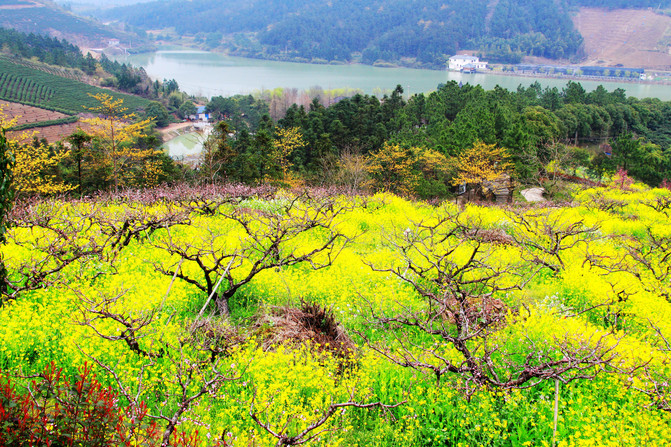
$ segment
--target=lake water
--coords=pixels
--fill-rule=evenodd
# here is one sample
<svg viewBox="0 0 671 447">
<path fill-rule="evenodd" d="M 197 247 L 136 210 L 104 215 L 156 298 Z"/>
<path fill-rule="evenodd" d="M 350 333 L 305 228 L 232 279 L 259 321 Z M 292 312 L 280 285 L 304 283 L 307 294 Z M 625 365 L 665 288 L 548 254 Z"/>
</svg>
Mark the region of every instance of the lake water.
<svg viewBox="0 0 671 447">
<path fill-rule="evenodd" d="M 198 155 L 202 151 L 202 147 L 205 137 L 200 133 L 192 132 L 178 136 L 166 142 L 163 146 L 171 157 L 178 158 L 185 158 Z"/>
<path fill-rule="evenodd" d="M 542 86 L 563 88 L 568 81 L 564 79 L 552 79 L 486 74 L 470 74 L 433 70 L 402 68 L 384 68 L 358 64 L 346 65 L 326 65 L 280 62 L 227 56 L 222 54 L 202 51 L 187 50 L 183 51 L 163 51 L 133 55 L 124 60 L 136 66 L 142 66 L 153 79 L 175 79 L 182 90 L 190 94 L 209 97 L 218 95 L 227 96 L 249 93 L 263 89 L 273 89 L 278 87 L 304 89 L 319 86 L 325 89 L 346 88 L 357 88 L 369 94 L 379 91 L 392 91 L 398 83 L 402 85 L 406 94 L 434 91 L 439 84 L 452 81 L 482 85 L 487 91 L 497 85 L 513 91 L 520 85 L 527 86 L 538 80 Z M 619 88 L 625 89 L 628 95 L 640 98 L 655 97 L 665 100 L 671 100 L 671 85 L 609 82 L 582 80 L 580 82 L 586 90 L 592 90 L 601 84 L 609 91 Z"/>
</svg>

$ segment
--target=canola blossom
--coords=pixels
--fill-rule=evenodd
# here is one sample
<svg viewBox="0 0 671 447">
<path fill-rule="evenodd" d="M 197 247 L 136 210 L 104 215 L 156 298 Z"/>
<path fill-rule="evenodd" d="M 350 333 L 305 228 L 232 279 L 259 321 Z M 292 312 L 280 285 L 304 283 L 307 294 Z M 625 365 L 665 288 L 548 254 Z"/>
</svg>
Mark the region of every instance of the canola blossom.
<svg viewBox="0 0 671 447">
<path fill-rule="evenodd" d="M 283 191 L 245 196 L 161 198 L 149 200 L 138 197 L 66 202 L 55 200 L 25 205 L 15 211 L 2 253 L 12 287 L 0 306 L 0 378 L 11 377 L 18 391 L 52 364 L 73 376 L 86 364 L 103 386 L 113 389 L 122 408 L 146 408 L 160 435 L 169 426 L 176 433 L 199 433 L 194 445 L 273 446 L 305 433 L 311 446 L 434 445 L 562 446 L 671 445 L 670 363 L 671 337 L 671 192 L 634 185 L 626 189 L 598 188 L 579 192 L 571 205 L 512 207 L 414 203 L 390 194 L 358 197 L 299 194 Z M 305 322 L 314 308 L 323 310 L 333 321 Z M 454 365 L 437 376 L 431 367 Z M 524 374 L 534 372 L 528 380 L 504 381 Z M 474 312 L 459 318 L 453 309 Z M 557 400 L 557 431 L 553 427 Z"/>
</svg>

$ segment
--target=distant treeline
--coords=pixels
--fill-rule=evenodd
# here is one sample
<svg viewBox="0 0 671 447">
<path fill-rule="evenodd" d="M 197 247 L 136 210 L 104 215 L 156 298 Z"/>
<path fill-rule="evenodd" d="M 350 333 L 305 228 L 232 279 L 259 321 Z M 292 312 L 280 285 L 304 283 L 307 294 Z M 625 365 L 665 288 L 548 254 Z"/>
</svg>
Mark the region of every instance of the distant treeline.
<svg viewBox="0 0 671 447">
<path fill-rule="evenodd" d="M 113 76 L 107 82 L 108 86 L 112 86 L 122 91 L 147 97 L 151 97 L 151 86 L 152 82 L 142 68 L 135 68 L 130 65 L 111 60 L 103 54 L 98 62 L 89 52 L 85 57 L 79 47 L 70 43 L 65 40 L 61 40 L 43 35 L 31 33 L 27 34 L 11 29 L 0 28 L 0 49 L 2 53 L 27 59 L 35 59 L 46 64 L 79 69 L 89 75 L 94 74 L 99 65 L 106 74 Z"/>
<path fill-rule="evenodd" d="M 599 6 L 602 2 L 586 0 L 476 0 L 467 2 L 456 0 L 335 0 L 328 2 L 316 0 L 261 0 L 256 2 L 204 0 L 189 1 L 168 0 L 144 3 L 105 12 L 107 18 L 118 19 L 138 28 L 151 29 L 174 28 L 179 35 L 192 35 L 209 48 L 222 46 L 240 55 L 277 59 L 315 61 L 345 61 L 358 60 L 370 64 L 377 62 L 399 62 L 438 67 L 444 65 L 446 57 L 464 48 L 478 49 L 492 62 L 517 63 L 525 54 L 555 59 L 580 56 L 582 38 L 574 27 L 569 14 L 571 6 Z M 620 1 L 626 7 L 651 7 L 649 1 Z"/>
<path fill-rule="evenodd" d="M 542 88 L 538 83 L 512 91 L 501 88 L 486 91 L 479 87 L 451 82 L 440 86 L 434 93 L 415 95 L 405 100 L 400 86 L 391 94 L 382 98 L 358 94 L 325 108 L 316 98 L 308 107 L 294 105 L 288 108 L 284 117 L 275 122 L 269 118 L 267 105 L 248 96 L 214 97 L 207 107 L 216 119 L 228 118 L 228 129 L 236 132 L 234 137 L 224 136 L 220 146 L 228 148 L 224 171 L 228 180 L 252 183 L 263 181 L 273 172 L 266 157 L 273 152 L 273 142 L 283 130 L 298 128 L 305 144 L 292 152 L 289 161 L 296 176 L 315 182 L 328 178 L 329 166 L 342 166 L 354 155 L 365 158 L 379 154 L 387 144 L 397 145 L 409 151 L 435 151 L 449 161 L 478 142 L 506 147 L 510 154 L 515 177 L 521 181 L 535 182 L 544 175 L 546 167 L 554 161 L 569 170 L 581 166 L 589 168 L 595 179 L 623 167 L 638 180 L 654 185 L 671 178 L 671 103 L 653 99 L 642 100 L 627 96 L 622 88 L 609 93 L 601 86 L 588 94 L 579 83 L 569 82 L 564 89 Z M 415 194 L 426 197 L 444 194 L 449 190 L 449 181 L 443 177 L 424 183 Z M 419 177 L 431 179 L 426 172 Z"/>
<path fill-rule="evenodd" d="M 444 198 L 454 195 L 456 184 L 462 185 L 463 158 L 476 154 L 479 160 L 496 153 L 496 160 L 487 162 L 488 167 L 505 166 L 505 172 L 519 185 L 541 185 L 552 194 L 562 194 L 562 178 L 577 181 L 600 181 L 624 174 L 653 186 L 668 186 L 671 178 L 671 102 L 628 97 L 621 88 L 610 92 L 601 87 L 587 93 L 579 83 L 570 82 L 563 88 L 543 88 L 537 83 L 511 91 L 498 87 L 488 91 L 479 86 L 451 82 L 439 85 L 435 92 L 405 97 L 401 86 L 381 98 L 357 93 L 350 97 L 332 98 L 323 91 L 306 105 L 291 104 L 289 98 L 303 97 L 290 89 L 284 99 L 282 93 L 213 97 L 205 107 L 215 122 L 196 167 L 175 162 L 166 156 L 159 157 L 163 173 L 159 181 L 233 182 L 251 184 L 338 186 L 350 190 L 384 190 L 425 199 Z M 67 184 L 80 185 L 85 194 L 105 187 L 104 177 L 91 171 L 84 180 L 78 176 L 75 161 L 71 156 L 50 173 Z M 183 117 L 197 113 L 194 103 L 178 91 L 176 83 L 170 81 L 163 84 L 176 89 L 167 95 L 169 106 Z M 157 101 L 144 105 L 145 116 L 159 120 L 168 118 L 166 107 Z M 140 148 L 157 148 L 160 143 L 159 136 L 151 133 L 135 142 Z M 280 114 L 280 104 L 288 104 Z"/>
<path fill-rule="evenodd" d="M 170 112 L 182 116 L 193 108 L 193 103 L 181 112 L 177 109 L 185 100 L 187 95 L 179 91 L 179 87 L 174 80 L 152 81 L 143 68 L 138 68 L 108 58 L 103 54 L 98 61 L 88 53 L 85 57 L 80 48 L 65 41 L 38 34 L 28 34 L 10 29 L 0 28 L 0 54 L 4 54 L 0 59 L 0 98 L 48 109 L 55 109 L 69 114 L 82 112 L 81 105 L 90 105 L 86 93 L 96 93 L 98 84 L 148 99 L 156 100 L 151 103 L 127 96 L 126 103 L 133 110 L 141 110 L 160 127 L 167 125 L 172 120 Z M 91 82 L 94 86 L 81 82 L 85 80 L 78 71 L 66 69 L 79 69 L 88 75 L 93 75 L 100 80 Z M 43 64 L 33 63 L 35 59 Z M 53 66 L 67 68 L 62 70 Z"/>
<path fill-rule="evenodd" d="M 92 74 L 95 70 L 96 66 L 96 61 L 89 53 L 85 57 L 79 48 L 63 39 L 61 40 L 43 35 L 30 33 L 28 34 L 11 29 L 0 28 L 0 51 L 6 54 L 17 55 L 27 59 L 35 58 L 39 61 L 48 64 L 71 68 L 78 68 L 88 74 Z"/>
<path fill-rule="evenodd" d="M 554 73 L 570 75 L 601 76 L 605 77 L 638 78 L 646 71 L 642 68 L 626 67 L 610 67 L 588 66 L 564 66 L 542 65 L 518 64 L 513 68 L 517 71 L 539 73 Z"/>
</svg>

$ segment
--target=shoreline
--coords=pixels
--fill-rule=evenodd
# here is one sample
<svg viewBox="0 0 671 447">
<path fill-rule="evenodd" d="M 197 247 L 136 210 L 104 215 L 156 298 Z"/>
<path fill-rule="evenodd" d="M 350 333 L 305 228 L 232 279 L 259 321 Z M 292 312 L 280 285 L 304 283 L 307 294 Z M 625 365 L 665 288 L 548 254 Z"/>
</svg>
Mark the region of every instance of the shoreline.
<svg viewBox="0 0 671 447">
<path fill-rule="evenodd" d="M 410 95 L 435 91 L 438 85 L 452 81 L 482 85 L 486 89 L 492 89 L 497 85 L 514 91 L 521 83 L 525 87 L 539 81 L 543 87 L 557 88 L 561 91 L 569 81 L 580 82 L 586 90 L 592 90 L 601 84 L 608 90 L 624 89 L 628 95 L 640 98 L 658 98 L 664 101 L 671 101 L 671 85 L 660 81 L 628 80 L 581 75 L 580 77 L 557 73 L 519 72 L 492 70 L 482 70 L 472 75 L 444 69 L 440 70 L 418 69 L 400 67 L 389 70 L 371 65 L 356 63 L 335 66 L 284 62 L 238 57 L 212 52 L 171 47 L 157 52 L 147 53 L 118 61 L 144 67 L 153 80 L 173 77 L 186 93 L 207 99 L 220 95 L 227 96 L 256 94 L 268 90 L 287 88 L 303 92 L 320 85 L 324 91 L 356 88 L 366 94 L 376 95 L 389 94 L 399 83 L 404 89 L 404 95 Z"/>
<path fill-rule="evenodd" d="M 161 135 L 163 139 L 163 144 L 183 134 L 190 133 L 195 131 L 195 127 L 192 122 L 186 121 L 188 122 L 171 123 L 167 127 L 159 129 L 158 130 Z"/>
<path fill-rule="evenodd" d="M 412 64 L 401 64 L 389 62 L 367 64 L 356 61 L 345 62 L 335 61 L 318 62 L 301 59 L 267 58 L 221 50 L 200 48 L 196 46 L 166 45 L 164 49 L 161 45 L 157 45 L 155 52 L 168 51 L 199 51 L 233 57 L 265 61 L 328 66 L 362 66 L 380 68 L 401 68 L 432 71 L 439 72 L 444 71 L 456 73 L 461 72 L 449 70 L 445 67 L 420 66 Z M 516 71 L 504 71 L 500 69 L 488 69 L 484 71 L 479 71 L 474 74 L 489 74 L 513 77 L 523 77 L 528 78 L 582 81 L 605 82 L 653 85 L 671 85 L 671 80 L 643 80 L 636 78 L 610 77 L 606 76 L 558 75 L 539 73 L 532 73 Z M 566 65 L 543 64 L 549 67 L 562 67 Z M 495 67 L 511 66 L 507 64 L 491 64 Z M 151 53 L 152 51 L 133 53 L 134 54 L 142 54 Z M 654 70 L 660 73 L 669 73 L 663 70 Z M 602 66 L 606 68 L 618 69 L 618 67 Z M 647 71 L 653 70 L 641 67 Z"/>
<path fill-rule="evenodd" d="M 644 80 L 631 78 L 608 77 L 600 76 L 586 76 L 564 75 L 556 75 L 536 73 L 515 72 L 491 70 L 481 72 L 477 72 L 474 74 L 490 74 L 503 76 L 548 79 L 581 81 L 603 82 L 624 83 L 651 85 L 671 85 L 671 81 Z"/>
</svg>

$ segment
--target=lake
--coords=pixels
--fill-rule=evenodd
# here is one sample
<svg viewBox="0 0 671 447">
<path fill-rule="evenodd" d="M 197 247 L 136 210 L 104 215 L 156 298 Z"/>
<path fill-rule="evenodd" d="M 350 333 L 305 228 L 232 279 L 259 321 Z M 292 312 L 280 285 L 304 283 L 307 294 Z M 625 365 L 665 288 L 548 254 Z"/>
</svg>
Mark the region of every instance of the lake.
<svg viewBox="0 0 671 447">
<path fill-rule="evenodd" d="M 171 157 L 185 159 L 196 156 L 202 151 L 203 144 L 206 138 L 202 133 L 195 132 L 191 132 L 179 136 L 169 140 L 163 146 Z"/>
<path fill-rule="evenodd" d="M 453 81 L 480 85 L 488 91 L 497 85 L 513 91 L 520 85 L 527 86 L 537 81 L 543 86 L 563 88 L 568 81 L 564 79 L 535 78 L 494 74 L 467 74 L 445 71 L 403 68 L 384 68 L 358 64 L 344 65 L 325 65 L 271 61 L 228 56 L 212 52 L 189 50 L 163 51 L 133 55 L 124 60 L 136 66 L 144 67 L 149 76 L 158 80 L 175 79 L 182 90 L 190 94 L 208 97 L 245 94 L 264 89 L 273 89 L 279 87 L 304 90 L 317 85 L 325 89 L 346 88 L 357 88 L 368 94 L 393 90 L 397 84 L 402 84 L 406 94 L 434 91 L 439 84 Z M 585 90 L 592 90 L 601 84 L 609 91 L 622 87 L 628 95 L 640 98 L 655 97 L 665 100 L 671 100 L 671 85 L 580 80 Z"/>
</svg>

